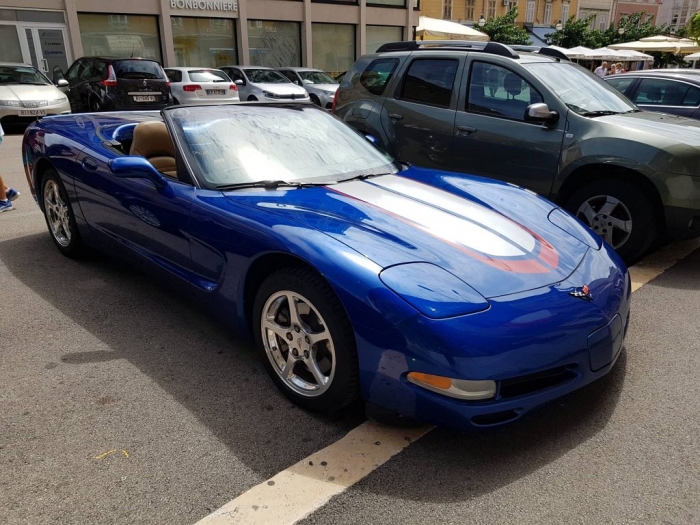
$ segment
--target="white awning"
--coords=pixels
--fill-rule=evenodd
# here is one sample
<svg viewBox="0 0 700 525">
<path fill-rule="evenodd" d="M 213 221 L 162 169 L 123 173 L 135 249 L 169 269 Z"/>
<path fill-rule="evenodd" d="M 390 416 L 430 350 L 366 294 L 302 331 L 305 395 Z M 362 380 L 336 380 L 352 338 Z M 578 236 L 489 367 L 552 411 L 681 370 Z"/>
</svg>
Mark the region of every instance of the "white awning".
<svg viewBox="0 0 700 525">
<path fill-rule="evenodd" d="M 421 16 L 419 19 L 419 24 L 416 30 L 416 38 L 420 40 L 458 40 L 481 41 L 489 41 L 489 36 L 470 27 L 454 22 Z"/>
</svg>

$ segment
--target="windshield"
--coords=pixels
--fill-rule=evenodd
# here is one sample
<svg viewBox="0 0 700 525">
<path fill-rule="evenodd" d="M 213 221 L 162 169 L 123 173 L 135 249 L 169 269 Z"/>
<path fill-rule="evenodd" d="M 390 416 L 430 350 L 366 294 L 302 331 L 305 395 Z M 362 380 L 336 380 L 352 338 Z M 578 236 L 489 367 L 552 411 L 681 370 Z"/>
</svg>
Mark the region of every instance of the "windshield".
<svg viewBox="0 0 700 525">
<path fill-rule="evenodd" d="M 318 71 L 300 71 L 299 74 L 305 83 L 318 84 L 338 84 L 338 82 L 325 73 Z"/>
<path fill-rule="evenodd" d="M 217 186 L 273 180 L 331 183 L 357 176 L 398 172 L 392 160 L 354 130 L 324 111 L 311 107 L 289 106 L 241 106 L 202 106 L 195 110 L 188 108 L 174 108 L 166 111 L 173 124 L 173 128 L 179 136 L 189 158 L 196 164 L 195 169 L 207 182 Z"/>
<path fill-rule="evenodd" d="M 196 82 L 231 82 L 229 78 L 223 71 L 217 70 L 190 70 L 188 73 L 191 81 Z"/>
<path fill-rule="evenodd" d="M 113 65 L 117 79 L 164 79 L 164 73 L 160 65 L 156 62 L 145 60 L 120 60 L 113 63 Z"/>
<path fill-rule="evenodd" d="M 291 81 L 279 72 L 268 69 L 244 69 L 245 73 L 251 83 L 272 83 L 276 84 L 291 83 Z"/>
<path fill-rule="evenodd" d="M 33 67 L 29 66 L 0 66 L 0 85 L 20 84 L 25 85 L 52 85 L 52 83 L 41 73 Z"/>
<path fill-rule="evenodd" d="M 592 73 L 581 67 L 571 63 L 547 62 L 522 64 L 525 68 L 529 70 L 561 99 L 571 110 L 583 115 L 594 114 L 609 114 L 636 111 L 636 107 L 620 93 Z"/>
</svg>

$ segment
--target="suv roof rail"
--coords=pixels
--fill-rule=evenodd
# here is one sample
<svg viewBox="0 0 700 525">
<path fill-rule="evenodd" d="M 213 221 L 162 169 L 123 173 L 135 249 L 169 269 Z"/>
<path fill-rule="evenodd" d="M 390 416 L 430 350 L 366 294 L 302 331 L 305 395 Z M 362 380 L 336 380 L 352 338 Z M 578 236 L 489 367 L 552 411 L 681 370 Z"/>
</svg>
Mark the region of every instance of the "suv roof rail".
<svg viewBox="0 0 700 525">
<path fill-rule="evenodd" d="M 512 45 L 511 48 L 517 51 L 531 52 L 555 58 L 562 60 L 571 60 L 565 54 L 557 49 L 550 47 L 545 47 L 533 45 Z"/>
<path fill-rule="evenodd" d="M 410 41 L 386 43 L 378 48 L 377 53 L 397 51 L 412 51 L 435 48 L 455 48 L 456 50 L 473 51 L 481 51 L 486 53 L 498 55 L 516 59 L 520 56 L 514 52 L 512 48 L 504 44 L 493 42 L 474 41 L 442 40 L 429 40 L 427 41 Z"/>
</svg>

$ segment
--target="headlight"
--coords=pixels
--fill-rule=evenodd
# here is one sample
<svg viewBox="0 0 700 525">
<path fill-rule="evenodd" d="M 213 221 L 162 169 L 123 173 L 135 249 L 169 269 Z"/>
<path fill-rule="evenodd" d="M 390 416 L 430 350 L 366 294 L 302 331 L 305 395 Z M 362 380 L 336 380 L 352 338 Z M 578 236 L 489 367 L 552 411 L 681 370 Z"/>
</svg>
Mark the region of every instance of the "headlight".
<svg viewBox="0 0 700 525">
<path fill-rule="evenodd" d="M 335 95 L 335 91 L 322 90 L 323 92 L 324 93 L 329 96 L 333 96 Z"/>
<path fill-rule="evenodd" d="M 548 216 L 550 222 L 585 244 L 598 251 L 602 245 L 602 238 L 596 234 L 582 222 L 567 212 L 559 208 L 554 208 Z"/>
<path fill-rule="evenodd" d="M 0 106 L 15 107 L 21 107 L 21 105 L 19 101 L 15 100 L 0 100 Z"/>
<path fill-rule="evenodd" d="M 50 105 L 61 104 L 66 102 L 67 100 L 67 98 L 65 97 L 57 99 L 49 100 L 48 99 L 47 104 Z"/>
<path fill-rule="evenodd" d="M 276 94 L 271 92 L 265 91 L 263 91 L 263 95 L 268 98 L 275 98 L 275 99 L 279 98 L 279 95 Z"/>
<path fill-rule="evenodd" d="M 379 277 L 386 286 L 423 315 L 435 319 L 440 319 L 479 312 L 485 310 L 489 307 L 488 301 L 470 286 L 451 273 L 434 264 L 426 263 L 407 263 L 390 267 L 382 271 Z"/>
</svg>

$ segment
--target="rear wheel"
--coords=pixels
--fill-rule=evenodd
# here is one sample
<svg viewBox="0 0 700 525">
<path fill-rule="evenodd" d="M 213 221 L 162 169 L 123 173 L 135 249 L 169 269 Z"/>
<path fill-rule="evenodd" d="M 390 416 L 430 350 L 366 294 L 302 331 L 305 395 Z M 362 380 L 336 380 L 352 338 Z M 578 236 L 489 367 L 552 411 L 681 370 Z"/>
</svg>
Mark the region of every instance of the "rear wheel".
<svg viewBox="0 0 700 525">
<path fill-rule="evenodd" d="M 311 93 L 310 98 L 312 103 L 320 107 L 321 105 L 320 99 L 315 95 Z"/>
<path fill-rule="evenodd" d="M 62 181 L 55 170 L 49 169 L 44 174 L 42 181 L 41 192 L 45 218 L 53 241 L 61 253 L 70 257 L 74 257 L 83 253 L 85 248 L 79 233 L 72 208 Z"/>
<path fill-rule="evenodd" d="M 659 225 L 650 200 L 647 195 L 630 182 L 616 179 L 600 179 L 592 182 L 576 191 L 567 201 L 566 208 L 573 213 L 616 250 L 626 263 L 631 264 L 644 254 L 658 235 Z"/>
<path fill-rule="evenodd" d="M 253 312 L 255 338 L 269 375 L 281 391 L 295 403 L 308 409 L 329 413 L 336 412 L 359 398 L 359 377 L 356 346 L 353 329 L 340 301 L 328 284 L 314 272 L 301 268 L 287 268 L 274 273 L 262 283 L 256 297 Z"/>
<path fill-rule="evenodd" d="M 258 99 L 254 95 L 250 95 L 247 100 L 250 101 L 257 101 Z"/>
</svg>

